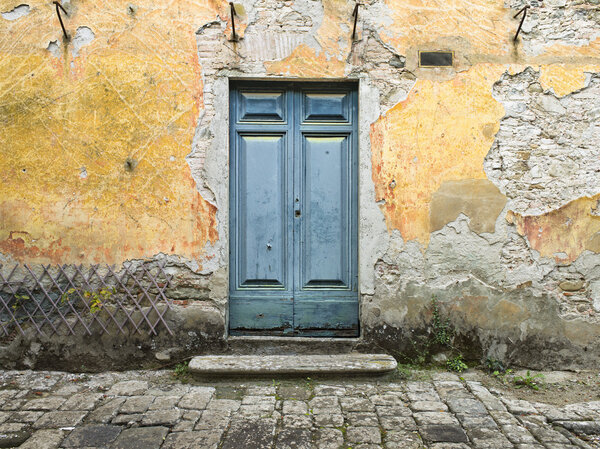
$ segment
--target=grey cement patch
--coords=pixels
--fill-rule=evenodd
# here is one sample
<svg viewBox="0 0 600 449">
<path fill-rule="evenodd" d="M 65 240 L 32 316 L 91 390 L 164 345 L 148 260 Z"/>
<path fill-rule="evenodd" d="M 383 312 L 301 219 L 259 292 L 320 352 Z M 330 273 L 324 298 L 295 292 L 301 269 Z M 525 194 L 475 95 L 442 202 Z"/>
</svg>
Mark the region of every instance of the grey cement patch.
<svg viewBox="0 0 600 449">
<path fill-rule="evenodd" d="M 373 199 L 375 198 L 375 187 L 371 177 L 372 169 L 370 138 L 370 126 L 378 119 L 380 107 L 379 102 L 379 90 L 371 84 L 367 77 L 363 77 L 359 84 L 359 230 L 359 272 L 360 292 L 364 294 L 373 294 L 375 278 L 373 268 L 376 262 L 383 254 L 383 249 L 387 246 L 389 237 L 383 214 Z"/>
<path fill-rule="evenodd" d="M 472 276 L 468 276 L 463 280 L 434 287 L 427 283 L 410 282 L 405 285 L 396 285 L 383 281 L 378 284 L 376 296 L 386 298 L 376 303 L 367 303 L 363 322 L 367 329 L 365 339 L 376 343 L 401 359 L 411 360 L 421 350 L 426 340 L 431 337 L 431 297 L 437 297 L 444 317 L 448 317 L 455 333 L 454 344 L 460 347 L 465 357 L 480 360 L 490 357 L 502 360 L 505 364 L 535 368 L 552 367 L 557 368 L 592 367 L 596 365 L 600 355 L 597 349 L 599 325 L 581 319 L 561 318 L 559 312 L 561 305 L 548 294 L 541 294 L 530 288 L 495 288 Z M 380 277 L 395 275 L 393 266 L 378 266 Z M 379 309 L 379 316 L 373 312 L 373 308 Z"/>
</svg>

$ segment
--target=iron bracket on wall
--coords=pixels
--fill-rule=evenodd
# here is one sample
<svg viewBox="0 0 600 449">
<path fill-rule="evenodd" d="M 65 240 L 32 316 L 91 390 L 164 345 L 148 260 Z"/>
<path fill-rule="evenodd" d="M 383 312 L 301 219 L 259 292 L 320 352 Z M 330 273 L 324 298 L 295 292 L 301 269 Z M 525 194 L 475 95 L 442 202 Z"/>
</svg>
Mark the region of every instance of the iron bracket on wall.
<svg viewBox="0 0 600 449">
<path fill-rule="evenodd" d="M 525 5 L 516 15 L 515 13 L 514 18 L 518 18 L 517 17 L 522 14 L 522 18 L 519 25 L 513 40 L 514 40 L 515 43 L 517 40 L 523 24 L 525 20 L 527 14 L 527 10 L 531 7 L 529 5 Z"/>
<path fill-rule="evenodd" d="M 235 17 L 236 13 L 235 12 L 235 8 L 233 2 L 229 2 L 230 7 L 230 11 L 232 27 L 232 36 L 230 40 L 230 41 L 237 42 L 238 40 L 235 29 Z"/>
<path fill-rule="evenodd" d="M 56 7 L 56 12 L 58 16 L 59 20 L 65 39 L 65 41 L 69 41 L 69 36 L 65 28 L 60 12 L 61 9 L 65 14 L 68 18 L 68 14 L 67 12 L 64 8 L 58 1 L 53 2 Z"/>
<path fill-rule="evenodd" d="M 354 18 L 353 30 L 352 35 L 352 41 L 354 41 L 355 40 L 356 30 L 358 15 L 358 9 L 361 4 L 357 2 L 353 11 L 352 15 Z"/>
</svg>

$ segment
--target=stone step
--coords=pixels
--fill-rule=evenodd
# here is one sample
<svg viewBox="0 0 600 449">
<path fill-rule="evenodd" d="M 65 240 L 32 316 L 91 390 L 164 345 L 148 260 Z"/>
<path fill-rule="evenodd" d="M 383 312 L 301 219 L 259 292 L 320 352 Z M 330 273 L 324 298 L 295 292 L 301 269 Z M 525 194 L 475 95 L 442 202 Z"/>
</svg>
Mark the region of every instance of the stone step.
<svg viewBox="0 0 600 449">
<path fill-rule="evenodd" d="M 364 346 L 364 342 L 359 338 L 326 338 L 304 337 L 280 337 L 258 336 L 230 336 L 227 340 L 227 354 L 253 355 L 257 354 L 280 355 L 317 354 L 345 354 L 353 352 L 362 352 L 359 347 Z"/>
<path fill-rule="evenodd" d="M 194 357 L 189 364 L 189 372 L 198 375 L 219 375 L 240 376 L 255 375 L 253 376 L 282 374 L 289 375 L 349 375 L 384 374 L 394 371 L 397 366 L 397 362 L 392 356 L 385 354 L 370 354 L 350 353 L 342 354 L 265 355 L 211 355 Z"/>
</svg>

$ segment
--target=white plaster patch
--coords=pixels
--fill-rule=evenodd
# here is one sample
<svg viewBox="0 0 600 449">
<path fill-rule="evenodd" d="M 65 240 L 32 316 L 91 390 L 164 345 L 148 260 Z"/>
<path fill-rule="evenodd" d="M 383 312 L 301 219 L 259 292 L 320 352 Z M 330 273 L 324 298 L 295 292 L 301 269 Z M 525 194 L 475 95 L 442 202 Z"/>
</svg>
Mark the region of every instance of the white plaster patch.
<svg viewBox="0 0 600 449">
<path fill-rule="evenodd" d="M 29 14 L 31 10 L 28 4 L 21 4 L 10 11 L 1 13 L 2 18 L 6 20 L 13 21 L 23 17 Z"/>
<path fill-rule="evenodd" d="M 545 5 L 552 7 L 562 7 L 566 6 L 566 0 L 546 0 L 545 3 Z"/>
<path fill-rule="evenodd" d="M 296 47 L 304 42 L 306 37 L 306 33 L 293 33 L 267 32 L 263 34 L 247 34 L 240 44 L 240 54 L 244 55 L 247 60 L 260 61 L 271 61 L 284 59 L 288 57 Z"/>
<path fill-rule="evenodd" d="M 362 8 L 358 13 L 361 14 L 362 20 L 370 23 L 372 27 L 376 29 L 381 28 L 389 28 L 393 25 L 394 21 L 392 17 L 392 10 L 383 2 L 377 1 L 372 4 Z"/>
<path fill-rule="evenodd" d="M 95 36 L 94 32 L 88 27 L 84 26 L 78 28 L 75 35 L 73 39 L 73 57 L 78 57 L 80 49 L 85 46 L 90 44 L 94 40 Z"/>
<path fill-rule="evenodd" d="M 537 102 L 540 107 L 544 109 L 548 113 L 561 115 L 565 113 L 566 109 L 562 106 L 559 100 L 553 95 L 544 95 L 539 97 Z"/>
<path fill-rule="evenodd" d="M 59 42 L 55 40 L 48 43 L 47 49 L 52 55 L 53 56 L 59 59 L 61 55 L 60 50 L 58 43 Z"/>
<path fill-rule="evenodd" d="M 597 280 L 590 283 L 589 286 L 593 307 L 596 312 L 600 312 L 600 280 Z"/>
<path fill-rule="evenodd" d="M 378 259 L 382 257 L 389 242 L 389 236 L 382 211 L 373 200 L 375 196 L 375 187 L 371 177 L 372 167 L 370 133 L 370 125 L 377 120 L 381 111 L 380 94 L 377 88 L 366 79 L 362 79 L 359 85 L 359 174 L 360 183 L 359 200 L 360 219 L 359 224 L 359 243 L 360 247 L 359 268 L 360 292 L 364 294 L 372 294 L 375 290 L 375 275 L 373 267 Z"/>
</svg>

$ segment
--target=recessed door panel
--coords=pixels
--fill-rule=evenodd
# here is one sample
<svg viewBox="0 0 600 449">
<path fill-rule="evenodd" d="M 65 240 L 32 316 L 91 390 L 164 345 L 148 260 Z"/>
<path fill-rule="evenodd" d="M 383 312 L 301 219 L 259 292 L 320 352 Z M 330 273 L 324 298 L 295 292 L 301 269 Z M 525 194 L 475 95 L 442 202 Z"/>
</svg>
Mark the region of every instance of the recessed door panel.
<svg viewBox="0 0 600 449">
<path fill-rule="evenodd" d="M 327 294 L 323 294 L 319 297 L 301 296 L 296 297 L 294 301 L 294 331 L 296 335 L 311 336 L 325 336 L 350 337 L 358 335 L 358 303 L 356 298 L 349 295 L 345 295 L 339 296 Z"/>
<path fill-rule="evenodd" d="M 237 265 L 239 272 L 239 287 L 266 288 L 285 287 L 285 261 L 288 255 L 286 249 L 286 222 L 287 218 L 285 208 L 286 177 L 285 166 L 285 138 L 281 135 L 239 135 L 239 161 L 238 228 L 239 258 Z"/>
<path fill-rule="evenodd" d="M 275 92 L 263 92 L 243 91 L 239 93 L 238 112 L 238 120 L 243 121 L 285 121 L 285 91 Z"/>
<path fill-rule="evenodd" d="M 312 122 L 350 122 L 350 101 L 351 93 L 347 92 L 324 93 L 322 92 L 304 92 L 303 96 L 304 120 Z"/>
<path fill-rule="evenodd" d="M 349 219 L 350 212 L 349 201 L 349 158 L 348 137 L 327 135 L 319 136 L 304 135 L 303 140 L 303 187 L 303 216 L 301 232 L 302 238 L 300 263 L 302 268 L 302 289 L 337 288 L 349 288 L 349 266 L 348 249 L 350 243 L 348 237 L 351 226 Z"/>
</svg>

